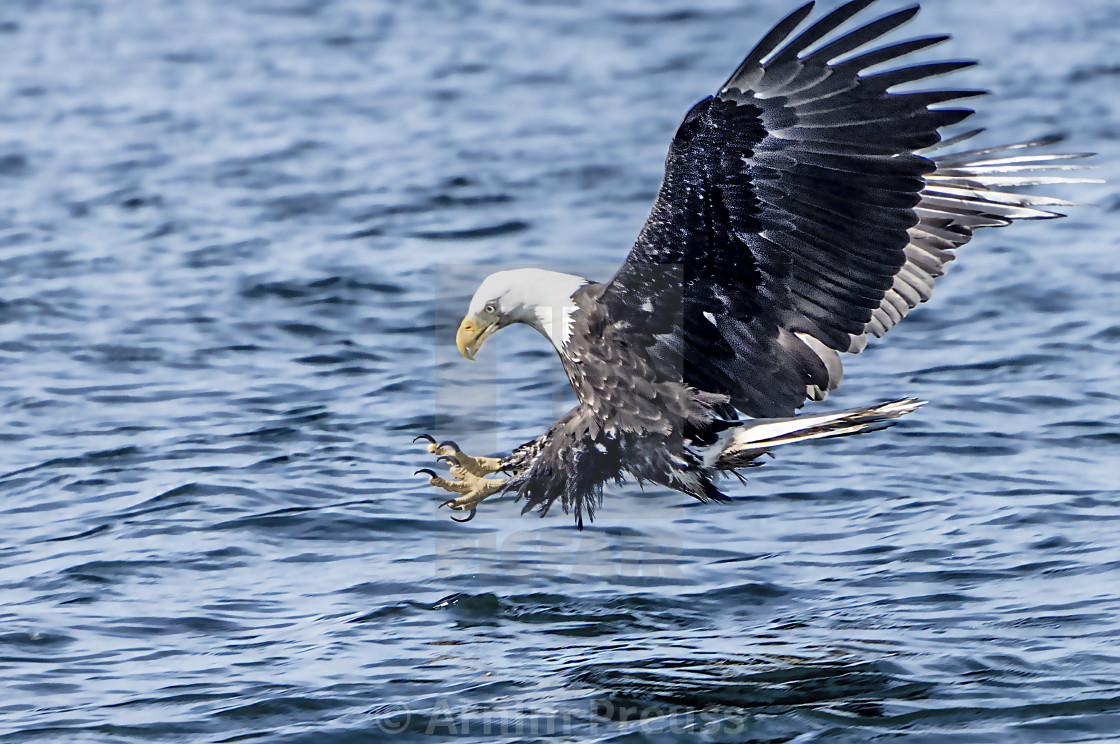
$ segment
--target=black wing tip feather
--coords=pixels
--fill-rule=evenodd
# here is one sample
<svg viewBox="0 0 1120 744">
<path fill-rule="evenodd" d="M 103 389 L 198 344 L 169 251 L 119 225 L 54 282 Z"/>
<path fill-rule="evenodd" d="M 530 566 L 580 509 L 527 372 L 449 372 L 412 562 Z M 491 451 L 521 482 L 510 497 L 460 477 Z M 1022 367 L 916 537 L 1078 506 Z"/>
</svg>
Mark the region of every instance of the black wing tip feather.
<svg viewBox="0 0 1120 744">
<path fill-rule="evenodd" d="M 881 23 L 890 26 L 889 30 L 878 34 L 880 36 L 884 35 L 910 22 L 919 15 L 921 8 L 919 3 L 914 3 L 902 8 L 892 11 L 865 25 L 863 28 L 868 28 Z"/>
<path fill-rule="evenodd" d="M 944 61 L 914 64 L 903 67 L 865 75 L 860 75 L 860 79 L 869 85 L 885 91 L 895 87 L 949 74 L 974 67 L 980 64 L 975 60 L 950 60 Z"/>
<path fill-rule="evenodd" d="M 848 67 L 862 71 L 887 63 L 899 58 L 940 45 L 952 38 L 949 34 L 919 37 L 899 42 L 895 42 L 860 53 L 834 64 L 838 67 Z"/>
<path fill-rule="evenodd" d="M 815 6 L 815 0 L 811 0 L 792 12 L 772 27 L 748 54 L 720 89 L 722 93 L 734 87 L 734 81 L 746 70 L 761 63 L 765 58 L 781 45 L 812 12 Z"/>
<path fill-rule="evenodd" d="M 811 0 L 790 13 L 772 27 L 746 56 L 741 67 L 760 63 L 780 46 L 811 14 L 815 6 L 815 0 Z"/>
<path fill-rule="evenodd" d="M 751 81 L 750 71 L 791 63 L 796 59 L 852 68 L 859 71 L 947 41 L 952 36 L 945 34 L 923 37 L 862 53 L 841 61 L 836 61 L 889 34 L 912 20 L 922 9 L 917 3 L 898 9 L 840 35 L 810 51 L 805 51 L 879 0 L 850 0 L 814 23 L 799 35 L 792 36 L 812 13 L 816 3 L 811 1 L 794 10 L 773 27 L 744 59 L 718 91 L 721 95 L 736 89 L 746 92 Z M 948 73 L 976 65 L 975 61 L 964 60 L 957 62 L 932 63 L 902 68 L 906 71 L 915 67 L 930 70 L 926 77 Z M 879 75 L 901 74 L 904 70 L 891 70 Z"/>
<path fill-rule="evenodd" d="M 793 60 L 808 47 L 817 42 L 838 28 L 853 17 L 879 0 L 850 0 L 848 2 L 830 12 L 788 43 L 768 60 L 766 64 L 779 64 Z"/>
<path fill-rule="evenodd" d="M 885 15 L 837 38 L 812 52 L 809 56 L 831 62 L 844 55 L 853 52 L 875 40 L 883 37 L 911 21 L 918 14 L 920 7 L 915 5 Z"/>
</svg>

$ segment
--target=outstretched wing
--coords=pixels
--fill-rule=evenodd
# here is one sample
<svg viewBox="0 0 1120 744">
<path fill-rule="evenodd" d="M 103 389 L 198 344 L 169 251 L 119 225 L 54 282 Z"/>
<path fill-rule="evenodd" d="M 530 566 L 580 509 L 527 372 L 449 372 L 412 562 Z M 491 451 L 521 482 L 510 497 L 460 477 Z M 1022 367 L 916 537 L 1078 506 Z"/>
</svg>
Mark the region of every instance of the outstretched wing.
<svg viewBox="0 0 1120 744">
<path fill-rule="evenodd" d="M 734 407 L 753 417 L 789 417 L 808 397 L 819 398 L 838 385 L 843 372 L 837 352 L 862 350 L 867 332 L 880 336 L 929 293 L 952 249 L 966 242 L 977 227 L 1007 224 L 1015 218 L 1054 216 L 1021 197 L 992 190 L 999 180 L 980 177 L 987 161 L 974 153 L 945 159 L 944 170 L 920 153 L 940 142 L 939 128 L 963 121 L 971 110 L 936 106 L 981 92 L 954 90 L 892 93 L 891 88 L 968 67 L 972 62 L 920 64 L 867 75 L 864 71 L 944 41 L 944 35 L 859 51 L 910 20 L 918 7 L 895 12 L 807 51 L 876 0 L 852 0 L 787 41 L 812 10 L 811 2 L 784 19 L 752 51 L 716 96 L 701 101 L 686 115 L 671 144 L 660 194 L 631 254 L 602 296 L 612 316 L 677 345 L 684 381 L 700 390 L 729 396 Z M 675 333 L 643 324 L 663 304 L 680 307 Z M 684 282 L 658 280 L 670 268 Z"/>
</svg>

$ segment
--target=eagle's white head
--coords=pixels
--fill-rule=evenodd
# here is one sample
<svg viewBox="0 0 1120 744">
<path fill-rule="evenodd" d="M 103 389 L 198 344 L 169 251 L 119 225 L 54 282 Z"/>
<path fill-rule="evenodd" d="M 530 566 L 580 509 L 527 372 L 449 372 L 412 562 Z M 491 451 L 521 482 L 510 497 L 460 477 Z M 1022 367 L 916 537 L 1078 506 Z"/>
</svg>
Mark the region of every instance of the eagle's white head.
<svg viewBox="0 0 1120 744">
<path fill-rule="evenodd" d="M 557 350 L 562 352 L 570 334 L 570 319 L 576 308 L 571 296 L 581 287 L 591 281 L 574 275 L 540 269 L 525 268 L 498 272 L 487 277 L 476 291 L 456 334 L 456 345 L 465 358 L 472 359 L 485 340 L 498 330 L 514 323 L 522 323 L 533 327 L 549 339 Z"/>
</svg>

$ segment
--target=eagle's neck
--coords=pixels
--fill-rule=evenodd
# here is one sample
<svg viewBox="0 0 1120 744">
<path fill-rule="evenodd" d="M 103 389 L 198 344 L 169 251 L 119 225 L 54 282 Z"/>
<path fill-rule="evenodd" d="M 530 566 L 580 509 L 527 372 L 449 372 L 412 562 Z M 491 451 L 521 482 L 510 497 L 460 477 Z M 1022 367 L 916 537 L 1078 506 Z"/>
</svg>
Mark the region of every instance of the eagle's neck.
<svg viewBox="0 0 1120 744">
<path fill-rule="evenodd" d="M 548 338 L 559 353 L 563 354 L 567 343 L 571 336 L 571 326 L 572 316 L 577 309 L 573 296 L 583 286 L 591 281 L 575 275 L 537 269 L 526 270 L 517 285 L 515 309 L 510 313 L 511 320 L 529 325 Z"/>
</svg>

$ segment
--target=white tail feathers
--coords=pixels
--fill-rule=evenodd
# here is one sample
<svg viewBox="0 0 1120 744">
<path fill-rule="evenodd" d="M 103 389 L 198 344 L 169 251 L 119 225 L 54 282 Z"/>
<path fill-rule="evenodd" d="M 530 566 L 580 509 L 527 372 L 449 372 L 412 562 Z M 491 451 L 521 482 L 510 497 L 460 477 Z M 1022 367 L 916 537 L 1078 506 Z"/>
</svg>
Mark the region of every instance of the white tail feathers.
<svg viewBox="0 0 1120 744">
<path fill-rule="evenodd" d="M 705 459 L 707 464 L 722 469 L 742 467 L 777 446 L 816 439 L 841 437 L 884 428 L 894 420 L 923 406 L 925 402 L 911 397 L 867 407 L 848 409 L 828 414 L 808 415 L 778 419 L 759 419 L 731 430 L 709 451 Z"/>
</svg>

